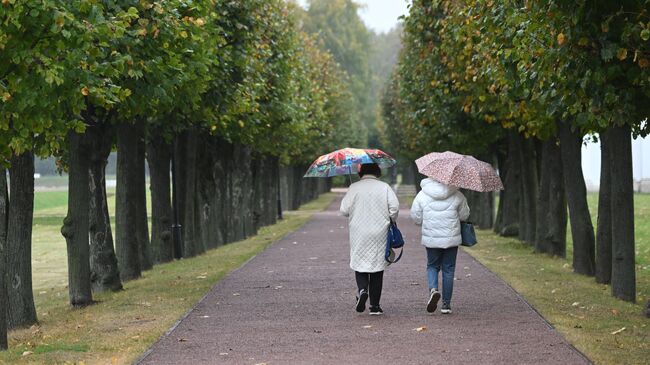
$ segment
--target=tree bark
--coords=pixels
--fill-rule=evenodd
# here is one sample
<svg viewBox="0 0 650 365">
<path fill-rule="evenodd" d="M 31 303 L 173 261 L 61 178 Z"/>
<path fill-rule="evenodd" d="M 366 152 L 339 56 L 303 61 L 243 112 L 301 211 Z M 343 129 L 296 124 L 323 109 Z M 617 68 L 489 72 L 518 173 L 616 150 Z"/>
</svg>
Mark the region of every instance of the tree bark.
<svg viewBox="0 0 650 365">
<path fill-rule="evenodd" d="M 582 135 L 572 130 L 568 123 L 560 122 L 558 126 L 561 145 L 561 156 L 568 203 L 573 244 L 573 268 L 576 273 L 593 276 L 595 271 L 595 240 L 593 227 L 587 202 L 586 187 L 581 165 L 581 157 Z"/>
<path fill-rule="evenodd" d="M 611 174 L 611 218 L 612 253 L 613 254 L 611 280 L 612 295 L 623 300 L 632 302 L 636 302 L 635 252 L 634 220 L 633 172 L 630 127 L 627 125 L 611 127 L 611 147 L 617 152 L 610 155 L 614 158 L 610 160 Z"/>
<path fill-rule="evenodd" d="M 171 145 L 159 136 L 153 136 L 147 145 L 147 159 L 149 167 L 152 211 L 152 230 L 151 241 L 152 257 L 154 262 L 159 263 L 168 262 L 174 259 L 173 245 L 171 228 L 172 220 L 171 193 L 170 186 Z"/>
<path fill-rule="evenodd" d="M 89 220 L 91 287 L 94 292 L 100 292 L 108 290 L 117 291 L 122 290 L 122 284 L 120 279 L 117 258 L 115 254 L 109 211 L 108 210 L 105 177 L 105 168 L 112 148 L 113 136 L 111 127 L 87 127 L 87 137 L 91 145 L 90 149 L 89 186 L 90 195 Z"/>
<path fill-rule="evenodd" d="M 90 155 L 91 151 L 86 133 L 82 134 L 71 131 L 67 134 L 69 174 L 68 201 L 68 211 L 61 232 L 67 242 L 69 300 L 72 307 L 84 307 L 93 303 L 91 287 L 90 254 L 89 238 L 90 186 L 89 172 L 90 168 Z"/>
<path fill-rule="evenodd" d="M 518 236 L 519 232 L 520 211 L 521 189 L 522 184 L 520 156 L 521 143 L 518 133 L 511 131 L 508 134 L 508 149 L 505 172 L 504 187 L 502 198 L 503 202 L 500 202 L 502 213 L 502 218 L 500 224 L 502 227 L 498 233 L 502 236 L 507 237 Z"/>
<path fill-rule="evenodd" d="M 8 329 L 27 327 L 37 323 L 37 319 L 32 290 L 32 272 L 31 257 L 34 192 L 34 155 L 30 152 L 25 152 L 19 155 L 13 155 L 11 159 L 10 176 L 10 193 L 6 251 L 7 263 L 7 272 L 8 320 Z"/>
<path fill-rule="evenodd" d="M 138 165 L 137 161 L 138 153 L 138 137 L 137 129 L 133 124 L 123 123 L 117 126 L 117 175 L 116 198 L 116 247 L 120 276 L 123 282 L 141 277 L 140 254 L 137 236 L 137 209 Z"/>
<path fill-rule="evenodd" d="M 566 194 L 562 166 L 560 147 L 554 142 L 550 147 L 550 165 L 556 167 L 551 170 L 550 179 L 548 224 L 550 228 L 548 231 L 548 238 L 550 242 L 550 254 L 555 256 L 566 257 L 566 235 L 568 216 Z"/>
<path fill-rule="evenodd" d="M 531 139 L 522 140 L 523 148 L 521 149 L 522 167 L 522 178 L 523 210 L 522 214 L 525 224 L 520 224 L 520 230 L 524 228 L 523 235 L 520 233 L 520 237 L 529 244 L 534 245 L 536 229 L 536 206 L 538 191 L 537 164 L 537 158 L 535 152 L 535 142 Z"/>
<path fill-rule="evenodd" d="M 7 262 L 6 257 L 8 218 L 8 207 L 9 203 L 7 177 L 6 169 L 0 165 L 0 350 L 5 350 L 8 348 L 7 329 L 7 310 L 8 302 L 6 280 L 6 266 Z"/>
<path fill-rule="evenodd" d="M 148 220 L 146 190 L 147 192 L 145 167 L 146 153 L 145 134 L 143 126 L 137 125 L 138 138 L 137 145 L 137 156 L 136 169 L 135 173 L 137 177 L 136 196 L 136 234 L 138 243 L 139 251 L 140 266 L 142 271 L 149 270 L 153 267 L 151 256 Z"/>
<path fill-rule="evenodd" d="M 185 158 L 183 162 L 185 173 L 183 177 L 184 181 L 184 204 L 181 209 L 183 210 L 183 227 L 184 233 L 183 238 L 184 242 L 183 257 L 192 257 L 200 254 L 205 251 L 201 238 L 199 215 L 197 203 L 197 179 L 198 173 L 197 169 L 199 136 L 198 131 L 193 128 L 185 132 Z"/>
<path fill-rule="evenodd" d="M 538 197 L 535 248 L 536 252 L 545 253 L 556 256 L 566 257 L 566 231 L 567 219 L 566 202 L 561 165 L 560 151 L 555 138 L 552 138 L 543 142 L 542 149 L 542 158 L 540 171 L 541 177 Z"/>
<path fill-rule="evenodd" d="M 182 256 L 184 251 L 185 233 L 186 227 L 184 227 L 185 217 L 185 208 L 186 184 L 186 156 L 187 134 L 185 131 L 175 136 L 175 141 L 173 147 L 173 156 L 174 162 L 173 167 L 175 170 L 174 174 L 176 178 L 174 190 L 173 192 L 176 196 L 175 198 L 177 210 L 178 222 L 181 227 L 181 239 L 179 243 L 180 249 L 179 255 Z"/>
<path fill-rule="evenodd" d="M 501 190 L 499 193 L 499 199 L 496 216 L 493 228 L 493 231 L 498 234 L 500 233 L 503 227 L 503 206 L 504 200 L 505 190 Z M 500 177 L 504 183 L 504 188 L 507 174 L 507 167 L 506 165 L 507 157 L 505 153 L 501 152 L 499 148 L 497 148 L 497 155 L 496 153 L 498 171 Z"/>
<path fill-rule="evenodd" d="M 612 192 L 611 179 L 611 163 L 614 157 L 609 136 L 612 130 L 607 130 L 600 134 L 601 156 L 600 186 L 599 191 L 597 227 L 596 239 L 595 276 L 596 283 L 609 284 L 611 281 L 612 267 L 613 263 L 612 258 L 612 203 L 611 196 Z"/>
<path fill-rule="evenodd" d="M 541 152 L 540 184 L 538 194 L 537 202 L 536 223 L 535 252 L 542 253 L 549 253 L 550 249 L 550 243 L 547 238 L 549 229 L 548 223 L 550 200 L 550 179 L 551 169 L 556 168 L 550 164 L 549 145 L 556 141 L 552 138 L 543 142 Z"/>
</svg>

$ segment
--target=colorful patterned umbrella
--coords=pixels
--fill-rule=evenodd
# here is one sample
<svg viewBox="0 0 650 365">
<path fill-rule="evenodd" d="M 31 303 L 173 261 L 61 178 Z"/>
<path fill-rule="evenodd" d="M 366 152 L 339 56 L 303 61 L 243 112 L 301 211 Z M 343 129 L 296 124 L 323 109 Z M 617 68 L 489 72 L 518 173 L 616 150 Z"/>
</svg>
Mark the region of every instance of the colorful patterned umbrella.
<svg viewBox="0 0 650 365">
<path fill-rule="evenodd" d="M 415 161 L 419 172 L 438 181 L 448 185 L 480 192 L 497 191 L 503 189 L 503 184 L 497 173 L 490 164 L 478 160 L 471 156 L 463 155 L 448 151 L 441 153 L 431 153 L 421 157 Z"/>
<path fill-rule="evenodd" d="M 396 160 L 392 157 L 381 150 L 375 149 L 344 148 L 321 156 L 315 160 L 307 171 L 304 177 L 329 177 L 343 175 L 350 175 L 358 172 L 361 164 L 377 163 L 380 167 L 384 168 L 392 166 L 396 164 Z"/>
</svg>

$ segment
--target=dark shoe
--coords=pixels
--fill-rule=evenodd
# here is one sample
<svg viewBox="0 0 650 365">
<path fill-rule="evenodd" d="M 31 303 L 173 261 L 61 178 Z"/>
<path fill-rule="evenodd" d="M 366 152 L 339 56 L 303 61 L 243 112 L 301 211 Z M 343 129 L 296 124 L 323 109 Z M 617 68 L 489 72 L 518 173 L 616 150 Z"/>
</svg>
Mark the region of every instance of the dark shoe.
<svg viewBox="0 0 650 365">
<path fill-rule="evenodd" d="M 427 309 L 426 307 L 427 312 L 432 313 L 436 310 L 438 302 L 439 301 L 441 296 L 440 292 L 435 289 L 432 289 L 431 291 L 429 300 L 427 304 Z"/>
<path fill-rule="evenodd" d="M 369 314 L 372 315 L 383 315 L 383 311 L 379 305 L 375 306 L 371 306 L 370 309 Z"/>
<path fill-rule="evenodd" d="M 441 313 L 444 314 L 451 314 L 452 312 L 450 305 L 450 304 L 443 302 L 442 308 L 441 309 Z"/>
<path fill-rule="evenodd" d="M 368 293 L 366 289 L 361 289 L 357 298 L 356 311 L 361 313 L 365 311 L 366 307 L 366 302 L 368 298 Z"/>
</svg>

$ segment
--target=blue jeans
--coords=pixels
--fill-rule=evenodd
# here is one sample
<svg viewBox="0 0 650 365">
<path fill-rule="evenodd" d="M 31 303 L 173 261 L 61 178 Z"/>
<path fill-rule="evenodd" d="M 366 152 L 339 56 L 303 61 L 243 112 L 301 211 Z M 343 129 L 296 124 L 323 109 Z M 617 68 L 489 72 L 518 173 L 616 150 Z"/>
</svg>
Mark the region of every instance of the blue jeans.
<svg viewBox="0 0 650 365">
<path fill-rule="evenodd" d="M 442 298 L 445 303 L 450 303 L 453 291 L 454 276 L 458 246 L 445 249 L 435 248 L 426 248 L 427 252 L 427 270 L 429 290 L 434 289 L 439 290 L 438 281 L 438 275 L 442 268 Z"/>
</svg>

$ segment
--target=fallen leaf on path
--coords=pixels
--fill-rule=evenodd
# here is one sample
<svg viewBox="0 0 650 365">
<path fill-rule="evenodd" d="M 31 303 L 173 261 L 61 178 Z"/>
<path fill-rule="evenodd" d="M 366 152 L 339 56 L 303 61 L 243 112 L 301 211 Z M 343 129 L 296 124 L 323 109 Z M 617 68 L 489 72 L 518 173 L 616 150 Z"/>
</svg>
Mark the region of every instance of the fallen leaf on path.
<svg viewBox="0 0 650 365">
<path fill-rule="evenodd" d="M 615 331 L 611 332 L 612 335 L 616 335 L 626 330 L 626 327 L 623 327 Z"/>
<path fill-rule="evenodd" d="M 363 326 L 363 328 L 368 329 L 374 327 L 371 325 L 367 325 Z"/>
<path fill-rule="evenodd" d="M 227 352 L 223 352 L 218 354 L 221 356 L 225 356 L 229 354 Z"/>
<path fill-rule="evenodd" d="M 471 277 L 471 274 L 467 274 L 464 276 L 468 277 Z"/>
<path fill-rule="evenodd" d="M 195 278 L 200 279 L 205 279 L 208 277 L 204 275 L 200 275 Z"/>
<path fill-rule="evenodd" d="M 554 289 L 550 292 L 553 294 L 555 294 L 558 290 L 559 289 Z"/>
<path fill-rule="evenodd" d="M 240 293 L 233 293 L 233 296 L 240 296 Z"/>
<path fill-rule="evenodd" d="M 274 290 L 275 288 L 276 290 L 279 289 L 283 288 L 283 286 L 279 285 L 280 286 L 275 286 Z"/>
<path fill-rule="evenodd" d="M 619 313 L 619 311 L 615 309 L 612 309 L 611 311 L 613 315 L 618 315 Z"/>
<path fill-rule="evenodd" d="M 33 354 L 33 352 L 31 351 L 26 351 L 22 353 L 22 356 L 27 356 Z"/>
<path fill-rule="evenodd" d="M 179 337 L 178 342 L 186 342 L 189 341 L 185 338 L 180 338 Z"/>
<path fill-rule="evenodd" d="M 578 307 L 576 306 L 580 305 L 580 302 L 576 302 L 572 303 L 573 308 L 574 307 Z"/>
<path fill-rule="evenodd" d="M 201 316 L 201 318 L 210 318 L 210 316 L 208 315 L 203 315 L 205 316 Z"/>
<path fill-rule="evenodd" d="M 415 282 L 411 282 L 410 285 L 415 286 L 419 285 L 419 283 Z"/>
<path fill-rule="evenodd" d="M 425 326 L 421 326 L 423 327 L 420 327 L 413 329 L 414 331 L 419 332 L 423 332 L 428 330 L 429 329 Z"/>
</svg>

